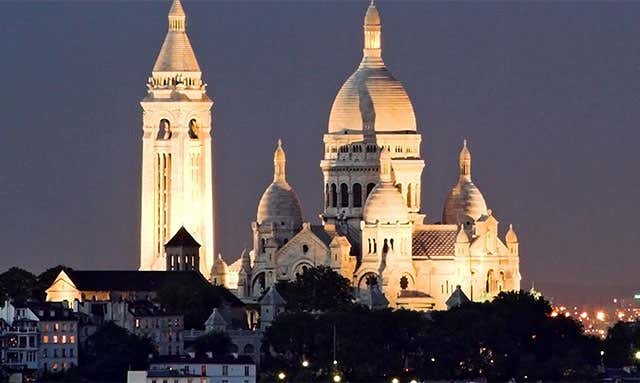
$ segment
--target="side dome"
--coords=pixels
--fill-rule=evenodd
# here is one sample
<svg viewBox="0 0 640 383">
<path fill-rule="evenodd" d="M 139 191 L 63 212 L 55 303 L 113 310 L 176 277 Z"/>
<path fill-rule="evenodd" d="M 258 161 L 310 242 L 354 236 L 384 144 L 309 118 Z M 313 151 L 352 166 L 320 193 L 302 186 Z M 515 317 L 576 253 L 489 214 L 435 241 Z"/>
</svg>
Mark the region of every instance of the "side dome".
<svg viewBox="0 0 640 383">
<path fill-rule="evenodd" d="M 401 194 L 394 185 L 391 179 L 391 154 L 384 148 L 380 155 L 380 181 L 372 191 L 365 203 L 363 213 L 363 219 L 366 223 L 373 224 L 377 222 L 382 223 L 408 223 L 410 220 L 408 209 Z"/>
<path fill-rule="evenodd" d="M 448 195 L 444 205 L 443 214 L 443 223 L 448 224 L 461 224 L 466 217 L 471 217 L 474 221 L 483 216 L 488 215 L 488 209 L 484 197 L 480 191 L 471 180 L 471 154 L 467 147 L 467 143 L 465 139 L 460 155 L 459 162 L 460 175 L 458 182 L 452 189 Z"/>
<path fill-rule="evenodd" d="M 380 132 L 405 131 L 416 131 L 416 119 L 412 104 L 403 86 L 389 71 L 382 60 L 381 51 L 381 25 L 379 13 L 374 3 L 371 3 L 365 17 L 363 58 L 359 67 L 347 80 L 342 86 L 335 99 L 330 112 L 328 129 L 329 133 L 334 133 L 353 130 L 359 131 L 368 130 Z"/>
<path fill-rule="evenodd" d="M 258 224 L 273 223 L 280 225 L 284 224 L 288 227 L 296 229 L 302 227 L 302 209 L 298 197 L 292 187 L 287 183 L 285 175 L 285 169 L 286 157 L 280 139 L 277 148 L 274 154 L 274 180 L 265 191 L 260 200 L 257 213 L 257 220 Z"/>
</svg>

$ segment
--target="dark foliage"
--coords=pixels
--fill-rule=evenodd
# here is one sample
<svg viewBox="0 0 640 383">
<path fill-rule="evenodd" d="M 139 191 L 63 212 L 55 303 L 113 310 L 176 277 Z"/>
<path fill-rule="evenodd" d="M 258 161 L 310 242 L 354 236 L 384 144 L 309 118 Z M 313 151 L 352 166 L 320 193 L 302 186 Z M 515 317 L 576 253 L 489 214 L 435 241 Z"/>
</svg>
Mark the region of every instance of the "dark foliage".
<svg viewBox="0 0 640 383">
<path fill-rule="evenodd" d="M 80 350 L 79 365 L 81 369 L 81 376 L 90 381 L 126 381 L 127 370 L 143 370 L 148 368 L 148 357 L 156 352 L 155 348 L 149 339 L 139 337 L 118 326 L 112 322 L 107 322 L 96 331 L 93 335 L 89 337 L 86 343 Z"/>
<path fill-rule="evenodd" d="M 212 309 L 220 306 L 222 302 L 221 295 L 216 286 L 208 285 L 204 285 L 194 280 L 191 284 L 178 283 L 169 283 L 161 287 L 157 293 L 157 298 L 160 304 L 171 312 L 182 313 L 184 316 L 184 322 L 185 328 L 194 328 L 199 329 L 203 328 L 204 323 L 211 313 Z"/>
<path fill-rule="evenodd" d="M 332 310 L 347 308 L 353 305 L 354 298 L 352 292 L 350 281 L 339 274 L 327 266 L 318 266 L 309 269 L 298 275 L 294 281 L 290 282 L 279 282 L 277 285 L 277 290 L 287 302 L 287 310 L 293 311 Z"/>
<path fill-rule="evenodd" d="M 36 293 L 37 280 L 36 276 L 29 272 L 20 268 L 13 267 L 0 275 L 0 299 L 3 301 L 10 298 L 16 301 L 26 301 L 32 298 Z"/>
<path fill-rule="evenodd" d="M 525 375 L 529 379 L 551 381 L 592 381 L 599 358 L 599 341 L 583 335 L 580 325 L 570 318 L 551 317 L 549 304 L 526 293 L 502 293 L 491 303 L 472 303 L 449 311 L 435 312 L 428 316 L 422 313 L 403 310 L 393 311 L 389 310 L 373 311 L 357 306 L 344 310 L 320 313 L 294 312 L 282 314 L 266 332 L 263 349 L 274 352 L 265 356 L 263 367 L 267 376 L 272 378 L 278 369 L 286 369 L 294 377 L 303 374 L 308 380 L 325 380 L 333 371 L 333 330 L 335 325 L 337 369 L 350 381 L 387 381 L 393 376 L 413 377 L 419 379 L 468 379 L 482 377 L 492 381 L 523 380 Z M 302 360 L 310 360 L 311 366 L 305 370 L 300 364 Z"/>
<path fill-rule="evenodd" d="M 233 344 L 228 334 L 220 332 L 211 332 L 201 336 L 194 341 L 192 346 L 197 356 L 204 356 L 208 353 L 215 357 L 227 355 L 232 352 Z"/>
<path fill-rule="evenodd" d="M 619 322 L 609 329 L 607 336 L 604 342 L 604 362 L 607 367 L 619 368 L 625 366 L 637 365 L 639 362 L 635 357 L 635 353 L 640 351 L 640 320 L 633 322 Z"/>
</svg>

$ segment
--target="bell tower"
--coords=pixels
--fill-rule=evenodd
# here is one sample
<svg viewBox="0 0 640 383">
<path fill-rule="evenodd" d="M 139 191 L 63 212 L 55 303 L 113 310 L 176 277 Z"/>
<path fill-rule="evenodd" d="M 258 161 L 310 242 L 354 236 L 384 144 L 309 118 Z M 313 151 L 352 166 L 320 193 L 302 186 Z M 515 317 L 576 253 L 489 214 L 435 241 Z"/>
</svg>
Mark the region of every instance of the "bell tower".
<svg viewBox="0 0 640 383">
<path fill-rule="evenodd" d="M 148 93 L 141 103 L 143 114 L 141 214 L 141 239 L 140 270 L 165 270 L 167 264 L 165 245 L 181 227 L 185 228 L 201 246 L 199 250 L 200 270 L 208 279 L 213 262 L 214 246 L 211 134 L 211 109 L 214 102 L 206 95 L 206 85 L 202 80 L 202 73 L 186 32 L 186 16 L 180 0 L 174 0 L 168 14 L 168 30 L 151 74 L 147 82 Z"/>
</svg>

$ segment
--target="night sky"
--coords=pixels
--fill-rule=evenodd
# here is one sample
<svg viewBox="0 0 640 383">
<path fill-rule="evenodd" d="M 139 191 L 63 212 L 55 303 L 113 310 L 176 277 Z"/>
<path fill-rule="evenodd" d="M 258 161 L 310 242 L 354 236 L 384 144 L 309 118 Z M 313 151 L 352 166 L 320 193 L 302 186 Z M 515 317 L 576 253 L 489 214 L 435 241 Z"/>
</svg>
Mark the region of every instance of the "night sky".
<svg viewBox="0 0 640 383">
<path fill-rule="evenodd" d="M 403 82 L 414 105 L 427 166 L 422 178 L 423 208 L 431 222 L 439 221 L 445 196 L 457 179 L 457 157 L 463 137 L 469 137 L 473 158 L 473 179 L 501 224 L 501 236 L 513 222 L 520 239 L 522 287 L 536 286 L 552 297 L 583 297 L 635 291 L 640 267 L 638 228 L 640 185 L 637 169 L 640 140 L 640 2 L 489 3 L 485 2 L 404 2 L 379 0 L 383 26 L 383 58 L 394 75 Z M 166 32 L 169 1 L 137 1 L 0 2 L 0 73 L 3 79 L 0 95 L 0 216 L 1 270 L 16 264 L 37 273 L 58 263 L 81 269 L 132 269 L 138 267 L 141 145 L 141 109 L 138 103 L 146 93 L 145 85 Z M 272 179 L 272 154 L 278 137 L 283 139 L 288 158 L 288 180 L 301 198 L 305 219 L 317 223 L 322 203 L 322 179 L 319 164 L 330 108 L 338 89 L 360 62 L 365 1 L 301 2 L 217 2 L 184 0 L 189 35 L 215 103 L 213 133 L 218 249 L 228 261 L 237 259 L 243 247 L 250 247 L 250 223 L 255 217 L 258 200 Z"/>
</svg>

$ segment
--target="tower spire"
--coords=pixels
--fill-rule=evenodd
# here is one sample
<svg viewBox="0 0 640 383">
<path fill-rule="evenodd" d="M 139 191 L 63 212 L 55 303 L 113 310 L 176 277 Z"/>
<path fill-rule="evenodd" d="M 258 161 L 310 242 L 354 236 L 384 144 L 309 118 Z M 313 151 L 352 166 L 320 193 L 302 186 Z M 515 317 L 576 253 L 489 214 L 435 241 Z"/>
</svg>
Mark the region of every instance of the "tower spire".
<svg viewBox="0 0 640 383">
<path fill-rule="evenodd" d="M 173 31 L 184 32 L 186 29 L 186 15 L 183 8 L 180 0 L 174 0 L 171 7 L 168 15 L 169 23 L 169 31 Z"/>
<path fill-rule="evenodd" d="M 285 169 L 286 161 L 286 157 L 285 152 L 282 146 L 282 140 L 278 138 L 278 145 L 274 154 L 274 182 L 286 182 L 286 173 Z"/>
<path fill-rule="evenodd" d="M 382 65 L 381 46 L 381 19 L 374 0 L 371 0 L 365 15 L 364 22 L 364 34 L 363 65 L 377 64 Z"/>
<path fill-rule="evenodd" d="M 471 154 L 467 146 L 467 139 L 463 139 L 463 146 L 459 155 L 459 166 L 460 176 L 470 180 L 471 178 Z"/>
</svg>

